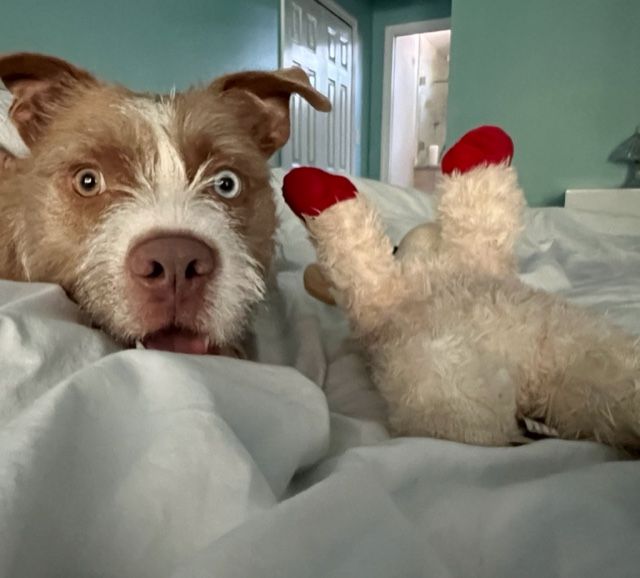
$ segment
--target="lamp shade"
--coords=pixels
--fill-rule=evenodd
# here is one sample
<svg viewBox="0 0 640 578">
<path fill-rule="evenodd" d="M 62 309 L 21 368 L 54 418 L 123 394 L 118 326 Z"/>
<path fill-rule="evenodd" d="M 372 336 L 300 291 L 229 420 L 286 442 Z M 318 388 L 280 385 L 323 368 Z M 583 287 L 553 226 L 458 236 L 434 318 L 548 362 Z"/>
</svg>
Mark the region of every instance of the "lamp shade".
<svg viewBox="0 0 640 578">
<path fill-rule="evenodd" d="M 638 126 L 634 134 L 618 146 L 611 155 L 611 160 L 619 162 L 640 162 L 640 126 Z"/>
<path fill-rule="evenodd" d="M 627 176 L 623 187 L 640 187 L 640 126 L 638 126 L 634 134 L 619 145 L 610 155 L 610 160 L 619 163 L 626 163 L 628 166 Z"/>
</svg>

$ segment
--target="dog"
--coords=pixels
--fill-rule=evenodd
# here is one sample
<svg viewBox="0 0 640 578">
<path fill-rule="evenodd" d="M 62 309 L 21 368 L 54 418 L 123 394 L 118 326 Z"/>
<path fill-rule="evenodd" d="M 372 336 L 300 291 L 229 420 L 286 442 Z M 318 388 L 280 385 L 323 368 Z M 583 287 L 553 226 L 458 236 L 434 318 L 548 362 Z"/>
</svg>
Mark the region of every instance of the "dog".
<svg viewBox="0 0 640 578">
<path fill-rule="evenodd" d="M 208 85 L 165 95 L 142 94 L 97 79 L 94 75 L 63 60 L 42 54 L 23 53 L 0 56 L 0 78 L 13 97 L 8 116 L 31 152 L 23 158 L 0 148 L 0 277 L 8 280 L 58 283 L 96 325 L 126 347 L 142 344 L 146 348 L 196 354 L 231 354 L 239 352 L 255 305 L 262 299 L 274 247 L 276 215 L 268 162 L 271 156 L 287 142 L 290 132 L 289 97 L 296 93 L 317 110 L 329 112 L 331 106 L 327 98 L 314 89 L 302 68 L 241 72 L 220 77 Z"/>
</svg>

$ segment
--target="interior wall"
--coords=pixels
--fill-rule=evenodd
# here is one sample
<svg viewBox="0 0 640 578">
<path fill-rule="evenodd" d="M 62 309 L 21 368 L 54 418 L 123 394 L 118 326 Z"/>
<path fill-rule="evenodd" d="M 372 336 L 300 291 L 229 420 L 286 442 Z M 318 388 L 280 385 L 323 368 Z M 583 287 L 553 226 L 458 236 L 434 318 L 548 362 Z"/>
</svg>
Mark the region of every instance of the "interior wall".
<svg viewBox="0 0 640 578">
<path fill-rule="evenodd" d="M 624 180 L 625 168 L 606 162 L 610 151 L 633 131 L 638 115 L 640 37 L 636 23 L 640 21 L 640 4 L 635 0 L 583 0 L 579 3 L 553 0 L 533 0 L 525 4 L 508 0 L 454 0 L 452 15 L 451 0 L 339 0 L 359 20 L 361 41 L 362 96 L 360 121 L 361 173 L 378 178 L 380 173 L 380 145 L 384 44 L 384 28 L 390 25 L 452 16 L 452 49 L 447 141 L 451 141 L 472 126 L 485 122 L 501 123 L 516 137 L 516 161 L 531 204 L 561 203 L 563 190 L 570 187 L 618 186 Z M 225 72 L 246 68 L 275 68 L 278 64 L 279 0 L 148 0 L 99 2 L 95 0 L 3 0 L 0 22 L 0 53 L 21 50 L 43 51 L 63 56 L 106 77 L 137 89 L 162 91 L 208 80 Z"/>
<path fill-rule="evenodd" d="M 0 52 L 24 50 L 52 53 L 86 67 L 108 79 L 124 83 L 133 88 L 142 90 L 165 91 L 175 85 L 182 88 L 195 82 L 204 82 L 223 73 L 248 67 L 273 68 L 278 65 L 278 7 L 275 0 L 244 0 L 237 2 L 222 0 L 135 0 L 111 0 L 107 2 L 96 0 L 57 0 L 45 3 L 39 0 L 3 0 L 0 22 Z"/>
<path fill-rule="evenodd" d="M 413 176 L 417 146 L 417 130 L 416 115 L 419 48 L 420 40 L 418 35 L 398 37 L 395 42 L 393 76 L 393 89 L 391 113 L 391 125 L 389 153 L 390 160 L 389 167 L 389 183 L 405 187 L 413 186 Z"/>
<path fill-rule="evenodd" d="M 473 126 L 483 123 L 499 124 L 511 133 L 515 142 L 515 162 L 530 205 L 562 204 L 566 188 L 617 187 L 625 180 L 625 168 L 608 162 L 609 154 L 640 124 L 640 35 L 638 31 L 640 4 L 637 0 L 532 0 L 526 3 L 507 0 L 453 0 L 450 87 L 447 141 L 451 142 Z"/>
</svg>

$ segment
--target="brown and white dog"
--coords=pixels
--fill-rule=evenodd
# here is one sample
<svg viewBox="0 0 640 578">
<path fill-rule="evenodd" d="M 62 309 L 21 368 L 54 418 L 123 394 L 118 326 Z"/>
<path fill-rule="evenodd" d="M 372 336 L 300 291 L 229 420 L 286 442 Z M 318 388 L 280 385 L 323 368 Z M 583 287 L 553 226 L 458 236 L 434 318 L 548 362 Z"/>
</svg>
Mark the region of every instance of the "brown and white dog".
<svg viewBox="0 0 640 578">
<path fill-rule="evenodd" d="M 11 280 L 59 283 L 95 323 L 127 347 L 141 342 L 145 347 L 190 353 L 229 353 L 235 349 L 246 331 L 253 306 L 262 298 L 272 255 L 276 216 L 267 161 L 287 141 L 290 133 L 289 104 L 291 94 L 298 93 L 318 110 L 330 111 L 329 101 L 312 87 L 304 71 L 296 68 L 270 72 L 242 72 L 221 77 L 207 86 L 164 96 L 141 94 L 100 81 L 87 72 L 55 57 L 24 53 L 0 56 L 0 78 L 15 98 L 8 114 L 31 153 L 21 159 L 0 148 L 0 277 Z"/>
</svg>

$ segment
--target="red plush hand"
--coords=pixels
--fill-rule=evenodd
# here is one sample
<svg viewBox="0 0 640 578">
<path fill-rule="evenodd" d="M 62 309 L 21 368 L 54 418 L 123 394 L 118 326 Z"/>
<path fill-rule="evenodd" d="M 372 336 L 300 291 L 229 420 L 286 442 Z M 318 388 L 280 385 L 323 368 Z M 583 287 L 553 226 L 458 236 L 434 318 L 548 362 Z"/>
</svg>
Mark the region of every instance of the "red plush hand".
<svg viewBox="0 0 640 578">
<path fill-rule="evenodd" d="M 285 201 L 297 216 L 313 216 L 318 215 L 331 206 L 339 202 L 356 197 L 357 193 L 355 187 L 347 178 L 329 173 L 316 168 L 303 167 L 291 170 L 284 178 L 283 191 Z"/>
<path fill-rule="evenodd" d="M 483 165 L 498 164 L 505 162 L 510 163 L 514 149 L 512 140 L 507 133 L 498 127 L 492 126 L 482 126 L 468 132 L 444 155 L 441 165 L 443 174 L 450 174 L 455 171 L 465 173 L 476 167 Z"/>
</svg>

